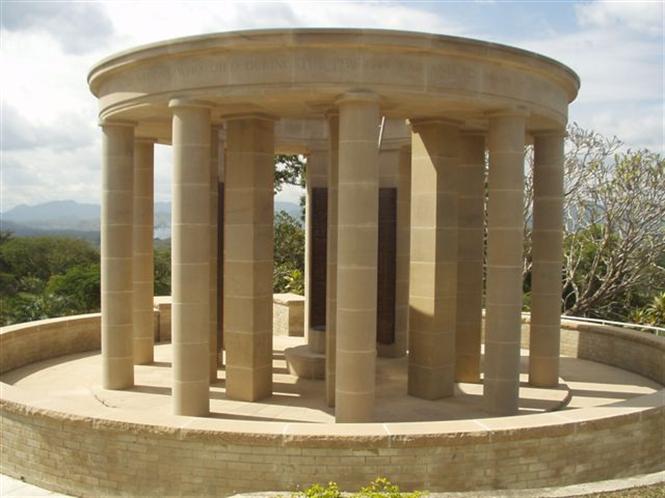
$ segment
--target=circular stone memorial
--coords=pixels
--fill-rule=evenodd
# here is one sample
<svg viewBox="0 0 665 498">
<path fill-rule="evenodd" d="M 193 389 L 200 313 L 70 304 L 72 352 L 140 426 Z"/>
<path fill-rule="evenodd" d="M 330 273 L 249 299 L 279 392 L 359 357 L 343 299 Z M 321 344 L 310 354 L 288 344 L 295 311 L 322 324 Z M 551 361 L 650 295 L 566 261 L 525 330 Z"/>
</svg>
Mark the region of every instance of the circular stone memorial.
<svg viewBox="0 0 665 498">
<path fill-rule="evenodd" d="M 1 471 L 53 490 L 79 495 L 227 495 L 242 491 L 286 491 L 315 482 L 337 481 L 343 489 L 356 488 L 381 475 L 408 489 L 447 491 L 556 486 L 653 472 L 664 468 L 665 400 L 665 339 L 621 328 L 561 320 L 563 148 L 568 104 L 575 99 L 580 83 L 572 69 L 538 54 L 491 43 L 447 36 L 380 30 L 302 29 L 234 32 L 170 40 L 120 53 L 96 64 L 87 78 L 98 103 L 102 136 L 101 313 L 7 326 L 0 331 L 2 444 Z M 275 153 L 307 156 L 305 297 L 272 294 L 273 246 L 273 187 Z M 172 298 L 154 298 L 152 270 L 154 146 L 170 144 L 173 152 Z M 522 315 L 523 155 L 526 144 L 534 148 L 533 261 L 531 315 Z"/>
</svg>

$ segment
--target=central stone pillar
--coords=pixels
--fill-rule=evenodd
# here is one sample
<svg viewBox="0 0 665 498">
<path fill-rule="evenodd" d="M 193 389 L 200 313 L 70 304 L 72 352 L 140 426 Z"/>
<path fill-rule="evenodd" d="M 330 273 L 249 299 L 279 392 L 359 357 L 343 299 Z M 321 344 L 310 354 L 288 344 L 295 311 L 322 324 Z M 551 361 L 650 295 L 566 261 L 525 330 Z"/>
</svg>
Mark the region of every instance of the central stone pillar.
<svg viewBox="0 0 665 498">
<path fill-rule="evenodd" d="M 408 394 L 431 400 L 454 395 L 455 363 L 455 325 L 457 278 L 457 211 L 456 170 L 458 162 L 459 130 L 457 124 L 444 120 L 416 120 L 412 124 L 412 147 L 410 277 L 410 289 Z"/>
<path fill-rule="evenodd" d="M 272 301 L 273 233 L 274 129 L 274 120 L 261 114 L 232 119 L 227 122 L 227 151 L 225 168 L 224 277 L 224 344 L 226 352 L 226 394 L 229 399 L 253 401 L 272 396 Z"/>
<path fill-rule="evenodd" d="M 339 138 L 337 271 L 336 376 L 335 413 L 337 422 L 368 422 L 373 420 L 375 392 L 376 334 L 378 215 L 378 152 L 377 148 L 379 115 L 378 97 L 372 93 L 355 92 L 344 95 L 338 102 L 339 116 Z"/>
<path fill-rule="evenodd" d="M 478 132 L 466 132 L 462 134 L 460 141 L 460 162 L 458 168 L 458 262 L 456 328 L 456 356 L 455 369 L 457 382 L 469 382 L 476 383 L 480 381 L 480 368 L 481 346 L 483 280 L 484 240 L 485 156 L 485 142 L 484 135 Z"/>
<path fill-rule="evenodd" d="M 133 351 L 133 278 L 132 274 L 133 244 L 133 217 L 134 123 L 104 122 L 101 125 L 103 138 L 101 233 L 101 330 L 102 384 L 105 389 L 124 389 L 132 386 L 134 382 Z"/>
<path fill-rule="evenodd" d="M 153 362 L 154 356 L 154 274 L 153 261 L 154 205 L 153 188 L 154 180 L 154 139 L 137 139 L 134 146 L 134 182 L 133 277 L 134 334 L 133 347 L 134 364 L 149 364 Z"/>
<path fill-rule="evenodd" d="M 397 233 L 396 256 L 396 286 L 395 331 L 396 343 L 395 348 L 399 356 L 403 356 L 408 349 L 409 284 L 410 250 L 410 229 L 411 189 L 411 145 L 401 147 L 399 155 L 397 203 Z"/>
<path fill-rule="evenodd" d="M 396 294 L 397 262 L 397 229 L 398 178 L 399 174 L 400 151 L 393 141 L 383 139 L 379 153 L 379 192 L 378 215 L 378 245 L 380 249 L 377 254 L 377 357 L 398 357 L 404 355 L 402 337 L 398 337 L 396 324 L 397 298 Z M 384 134 L 387 126 L 384 122 Z"/>
<path fill-rule="evenodd" d="M 562 284 L 563 232 L 564 131 L 560 130 L 547 133 L 536 134 L 534 145 L 534 186 L 532 248 L 533 257 L 529 360 L 529 382 L 533 385 L 543 387 L 556 387 L 559 382 L 560 328 Z"/>
<path fill-rule="evenodd" d="M 313 150 L 308 154 L 306 169 L 306 207 L 305 214 L 306 218 L 305 269 L 305 309 L 304 313 L 307 342 L 312 352 L 321 354 L 325 352 L 326 296 L 327 224 L 327 172 L 328 154 L 326 150 Z"/>
<path fill-rule="evenodd" d="M 339 141 L 339 117 L 337 113 L 332 113 L 327 116 L 329 135 L 328 195 L 327 224 L 327 261 L 326 284 L 326 345 L 325 349 L 326 359 L 326 398 L 328 406 L 335 406 L 336 335 L 337 311 L 337 237 L 338 201 L 338 163 Z"/>
<path fill-rule="evenodd" d="M 523 209 L 524 144 L 526 115 L 516 112 L 495 114 L 490 117 L 488 148 L 490 161 L 488 177 L 488 218 L 486 316 L 484 399 L 485 409 L 493 415 L 513 415 L 518 412 L 519 396 L 521 318 L 522 300 Z"/>
<path fill-rule="evenodd" d="M 220 130 L 219 126 L 213 126 L 211 130 L 210 147 L 210 264 L 209 294 L 210 304 L 209 368 L 210 382 L 217 382 L 218 354 L 218 330 L 219 326 L 218 315 L 218 304 L 221 297 L 218 292 L 218 247 L 220 242 L 218 237 L 219 207 L 219 160 Z"/>
<path fill-rule="evenodd" d="M 210 279 L 210 109 L 206 104 L 188 100 L 174 99 L 169 105 L 173 112 L 172 143 L 173 148 L 172 273 L 173 405 L 175 415 L 206 416 L 209 412 L 209 393 Z"/>
</svg>

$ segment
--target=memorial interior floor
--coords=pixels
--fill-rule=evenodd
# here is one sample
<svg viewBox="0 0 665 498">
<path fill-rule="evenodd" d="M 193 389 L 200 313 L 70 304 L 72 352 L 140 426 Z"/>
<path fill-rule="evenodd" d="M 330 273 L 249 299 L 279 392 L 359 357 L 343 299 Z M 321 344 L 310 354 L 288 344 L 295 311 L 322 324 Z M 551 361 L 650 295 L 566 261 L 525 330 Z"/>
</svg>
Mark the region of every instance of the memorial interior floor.
<svg viewBox="0 0 665 498">
<path fill-rule="evenodd" d="M 95 352 L 67 356 L 33 364 L 4 374 L 0 379 L 44 398 L 64 398 L 70 403 L 91 408 L 103 406 L 123 410 L 141 410 L 148 414 L 171 413 L 171 344 L 158 344 L 155 349 L 155 363 L 135 367 L 135 388 L 119 391 L 104 390 L 100 387 L 101 381 L 100 353 Z M 334 410 L 325 404 L 325 386 L 322 380 L 303 380 L 289 374 L 283 355 L 284 348 L 304 343 L 304 338 L 275 337 L 273 356 L 273 397 L 253 403 L 228 400 L 225 394 L 223 368 L 218 371 L 219 380 L 211 386 L 211 417 L 236 420 L 329 423 L 334 422 Z M 561 371 L 562 385 L 557 389 L 536 389 L 528 386 L 526 373 L 528 352 L 522 350 L 522 369 L 520 395 L 520 414 L 603 405 L 654 392 L 662 387 L 653 381 L 623 370 L 594 362 L 565 357 L 561 358 Z M 377 366 L 376 422 L 395 422 L 453 420 L 489 417 L 482 409 L 482 384 L 457 384 L 455 397 L 434 401 L 423 400 L 406 395 L 407 358 L 394 359 L 378 358 Z"/>
</svg>

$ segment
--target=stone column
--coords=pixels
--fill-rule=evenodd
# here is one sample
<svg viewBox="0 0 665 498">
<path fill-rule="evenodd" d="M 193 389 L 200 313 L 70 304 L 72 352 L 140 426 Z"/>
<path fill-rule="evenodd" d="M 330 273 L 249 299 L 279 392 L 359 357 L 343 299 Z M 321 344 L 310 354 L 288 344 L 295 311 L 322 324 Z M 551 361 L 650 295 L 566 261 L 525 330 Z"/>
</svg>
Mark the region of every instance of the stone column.
<svg viewBox="0 0 665 498">
<path fill-rule="evenodd" d="M 410 289 L 408 394 L 425 399 L 437 399 L 454 395 L 455 359 L 455 326 L 457 271 L 457 211 L 456 172 L 458 161 L 459 130 L 457 124 L 449 121 L 433 119 L 412 122 L 412 151 L 410 275 Z"/>
<path fill-rule="evenodd" d="M 464 132 L 460 139 L 460 162 L 458 166 L 458 264 L 456 320 L 456 350 L 455 377 L 457 382 L 480 382 L 480 372 L 483 279 L 484 243 L 485 154 L 485 142 L 484 135 L 478 132 Z"/>
<path fill-rule="evenodd" d="M 274 120 L 265 116 L 253 115 L 227 121 L 227 150 L 225 170 L 224 269 L 224 342 L 226 353 L 226 394 L 229 399 L 252 401 L 271 396 L 272 390 L 272 305 L 274 134 Z"/>
<path fill-rule="evenodd" d="M 221 297 L 218 293 L 218 236 L 219 182 L 219 126 L 213 126 L 211 130 L 210 147 L 210 249 L 210 257 L 209 300 L 210 312 L 209 365 L 210 383 L 217 382 L 218 356 L 218 343 L 217 339 L 218 327 L 218 302 Z"/>
<path fill-rule="evenodd" d="M 378 160 L 377 142 L 378 138 L 379 110 L 378 98 L 374 94 L 362 92 L 347 93 L 338 101 L 339 117 L 337 278 L 337 300 L 336 375 L 335 413 L 337 422 L 367 422 L 373 419 L 375 392 L 377 276 Z"/>
<path fill-rule="evenodd" d="M 533 385 L 543 387 L 556 387 L 559 381 L 560 320 L 561 312 L 563 235 L 563 193 L 564 131 L 555 131 L 550 133 L 536 134 L 534 145 L 534 184 L 532 250 L 532 285 L 530 339 L 529 382 Z"/>
<path fill-rule="evenodd" d="M 325 349 L 326 357 L 326 399 L 329 407 L 335 405 L 336 336 L 337 292 L 337 226 L 338 204 L 338 162 L 339 140 L 339 117 L 337 113 L 332 113 L 327 116 L 329 135 L 329 160 L 327 181 L 328 189 L 327 231 L 327 262 L 326 285 L 326 345 Z"/>
<path fill-rule="evenodd" d="M 210 108 L 205 104 L 187 100 L 174 99 L 170 103 L 173 115 L 172 139 L 173 153 L 173 170 L 172 193 L 173 198 L 172 225 L 172 301 L 173 389 L 174 414 L 179 415 L 204 416 L 209 413 L 210 270 Z"/>
<path fill-rule="evenodd" d="M 397 204 L 397 236 L 396 259 L 396 297 L 395 320 L 395 349 L 398 356 L 403 356 L 408 348 L 409 285 L 410 249 L 410 230 L 411 190 L 411 145 L 401 147 L 399 157 Z"/>
<path fill-rule="evenodd" d="M 154 139 L 137 139 L 134 145 L 134 195 L 133 216 L 134 220 L 133 237 L 133 310 L 134 323 L 133 328 L 133 355 L 135 364 L 151 364 L 154 359 L 154 304 L 153 234 L 154 226 L 154 199 L 153 195 L 154 171 Z"/>
<path fill-rule="evenodd" d="M 326 234 L 327 172 L 328 154 L 326 150 L 313 150 L 308 154 L 306 169 L 306 205 L 305 214 L 306 218 L 305 229 L 305 304 L 304 316 L 305 322 L 305 332 L 310 349 L 317 353 L 323 353 L 325 349 L 326 300 L 326 264 L 320 266 L 319 251 L 327 252 L 325 245 L 321 246 L 325 241 Z"/>
<path fill-rule="evenodd" d="M 489 413 L 497 415 L 513 415 L 517 413 L 519 400 L 520 346 L 522 295 L 523 209 L 523 170 L 525 127 L 526 116 L 518 113 L 504 113 L 491 115 L 489 133 L 488 214 L 486 313 L 486 326 L 484 372 L 484 398 L 485 408 Z"/>
<path fill-rule="evenodd" d="M 133 277 L 132 273 L 133 247 L 133 211 L 134 123 L 110 122 L 101 123 L 103 138 L 101 237 L 101 315 L 102 384 L 105 389 L 124 389 L 132 386 L 134 382 L 133 351 Z"/>
</svg>

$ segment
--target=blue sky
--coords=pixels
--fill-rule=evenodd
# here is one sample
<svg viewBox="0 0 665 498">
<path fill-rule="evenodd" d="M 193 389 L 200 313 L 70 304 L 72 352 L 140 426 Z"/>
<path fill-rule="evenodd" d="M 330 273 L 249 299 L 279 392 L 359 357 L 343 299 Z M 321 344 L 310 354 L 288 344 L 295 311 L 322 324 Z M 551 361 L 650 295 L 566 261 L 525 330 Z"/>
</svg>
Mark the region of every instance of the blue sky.
<svg viewBox="0 0 665 498">
<path fill-rule="evenodd" d="M 659 1 L 538 1 L 338 2 L 334 1 L 192 2 L 15 2 L 3 0 L 0 27 L 1 169 L 0 212 L 21 203 L 31 204 L 60 199 L 99 203 L 100 184 L 100 134 L 96 126 L 96 104 L 84 81 L 88 70 L 97 60 L 136 45 L 181 36 L 240 29 L 291 27 L 364 27 L 412 30 L 470 37 L 517 46 L 550 56 L 573 68 L 581 77 L 582 89 L 570 109 L 570 120 L 609 136 L 616 135 L 632 148 L 646 147 L 663 153 L 664 92 L 663 87 L 664 60 L 663 3 Z M 170 147 L 157 146 L 155 189 L 158 202 L 170 199 Z M 286 188 L 281 200 L 296 199 L 300 192 Z"/>
</svg>

